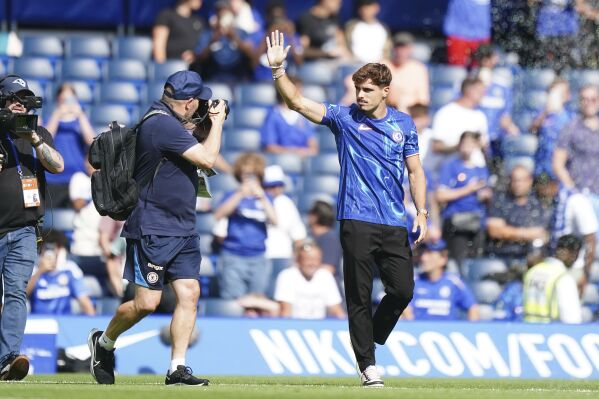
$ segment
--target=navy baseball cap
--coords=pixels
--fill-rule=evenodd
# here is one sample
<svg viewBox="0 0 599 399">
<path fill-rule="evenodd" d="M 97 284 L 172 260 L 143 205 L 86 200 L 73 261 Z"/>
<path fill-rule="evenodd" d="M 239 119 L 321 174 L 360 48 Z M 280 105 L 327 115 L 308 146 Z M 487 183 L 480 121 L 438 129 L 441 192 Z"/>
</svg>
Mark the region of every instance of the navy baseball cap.
<svg viewBox="0 0 599 399">
<path fill-rule="evenodd" d="M 448 249 L 447 248 L 446 242 L 442 239 L 440 239 L 434 242 L 425 242 L 421 244 L 421 248 L 423 251 L 427 251 L 438 252 Z"/>
<path fill-rule="evenodd" d="M 178 100 L 187 100 L 193 98 L 198 98 L 204 100 L 210 100 L 212 95 L 211 89 L 204 85 L 203 81 L 199 74 L 193 71 L 178 71 L 168 77 L 165 86 L 170 85 L 173 89 L 173 93 L 165 92 L 168 97 Z"/>
<path fill-rule="evenodd" d="M 0 91 L 5 94 L 17 94 L 27 96 L 34 96 L 35 94 L 30 90 L 26 81 L 22 78 L 18 76 L 14 75 L 8 76 L 0 82 Z"/>
</svg>

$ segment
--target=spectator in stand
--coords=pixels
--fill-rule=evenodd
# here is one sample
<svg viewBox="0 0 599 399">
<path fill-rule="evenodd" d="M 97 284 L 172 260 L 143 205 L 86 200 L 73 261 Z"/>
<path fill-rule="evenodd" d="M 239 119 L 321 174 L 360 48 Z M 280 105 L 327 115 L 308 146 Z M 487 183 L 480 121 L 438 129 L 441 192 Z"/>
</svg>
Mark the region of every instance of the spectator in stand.
<svg viewBox="0 0 599 399">
<path fill-rule="evenodd" d="M 124 223 L 123 221 L 117 221 L 105 216 L 101 218 L 99 225 L 99 242 L 106 267 L 106 271 L 108 276 L 109 289 L 114 296 L 118 297 L 122 297 L 124 293 L 123 279 L 124 263 L 124 258 L 126 254 L 126 240 L 120 236 Z"/>
<path fill-rule="evenodd" d="M 431 121 L 430 110 L 428 106 L 420 103 L 416 103 L 408 108 L 408 113 L 412 118 L 416 127 L 418 135 L 419 153 L 421 161 L 425 170 L 429 171 L 437 168 L 437 166 L 434 162 L 434 155 L 433 155 L 430 147 L 432 132 L 430 125 Z"/>
<path fill-rule="evenodd" d="M 393 41 L 392 57 L 390 61 L 385 62 L 391 71 L 392 75 L 392 80 L 387 103 L 406 113 L 410 106 L 418 104 L 428 105 L 430 103 L 429 84 L 429 76 L 427 68 L 422 62 L 412 59 L 414 38 L 410 33 L 400 32 L 394 36 Z"/>
<path fill-rule="evenodd" d="M 580 103 L 580 115 L 572 120 L 564 129 L 559 138 L 553 157 L 553 169 L 556 176 L 565 187 L 585 193 L 591 201 L 596 215 L 599 215 L 599 176 L 597 172 L 599 168 L 599 86 L 585 86 L 580 91 L 579 97 Z"/>
<path fill-rule="evenodd" d="M 579 22 L 576 7 L 579 0 L 529 0 L 529 4 L 536 8 L 536 33 L 537 44 L 535 47 L 537 51 L 537 65 L 540 66 L 560 70 L 566 67 L 577 67 L 580 63 L 580 56 L 578 43 L 576 41 L 579 29 Z"/>
<path fill-rule="evenodd" d="M 489 43 L 491 38 L 491 0 L 450 0 L 447 13 L 445 17 L 443 29 L 446 36 L 447 52 L 448 63 L 452 65 L 467 66 L 471 64 L 473 55 L 481 44 Z"/>
<path fill-rule="evenodd" d="M 390 32 L 387 26 L 380 21 L 377 17 L 380 11 L 380 5 L 378 0 L 357 0 L 355 4 L 357 18 L 347 22 L 345 26 L 345 33 L 348 46 L 355 60 L 361 63 L 378 62 L 389 57 L 391 46 Z"/>
<path fill-rule="evenodd" d="M 549 235 L 548 230 L 550 223 L 551 215 L 546 212 L 532 191 L 533 181 L 532 173 L 525 166 L 517 165 L 511 172 L 510 177 L 509 192 L 495 195 L 489 210 L 489 215 L 487 221 L 487 231 L 491 241 L 488 247 L 490 254 L 521 265 L 525 265 L 527 256 L 534 249 L 541 249 L 548 241 Z"/>
<path fill-rule="evenodd" d="M 520 274 L 519 278 L 507 283 L 494 304 L 493 320 L 497 321 L 518 322 L 523 320 L 523 287 L 521 275 Z"/>
<path fill-rule="evenodd" d="M 210 20 L 210 28 L 205 30 L 200 35 L 195 50 L 196 61 L 190 68 L 199 73 L 206 80 L 229 82 L 237 82 L 250 79 L 252 75 L 252 62 L 254 55 L 254 46 L 247 32 L 235 26 L 235 17 L 232 10 L 230 0 L 219 0 L 215 2 L 216 16 Z"/>
<path fill-rule="evenodd" d="M 264 294 L 267 290 L 271 272 L 271 263 L 265 256 L 265 243 L 267 236 L 267 224 L 277 225 L 276 211 L 273 206 L 271 197 L 265 193 L 262 187 L 265 165 L 264 158 L 258 154 L 252 153 L 244 153 L 237 158 L 234 165 L 234 176 L 240 184 L 238 188 L 225 194 L 214 212 L 214 216 L 217 221 L 224 218 L 228 218 L 227 234 L 222 243 L 220 285 L 221 297 L 227 299 L 235 299 L 249 293 Z"/>
<path fill-rule="evenodd" d="M 264 32 L 263 30 L 264 20 L 260 13 L 254 8 L 251 5 L 247 0 L 228 0 L 234 16 L 234 27 L 243 31 L 247 34 L 251 41 L 256 44 L 264 41 Z"/>
<path fill-rule="evenodd" d="M 486 148 L 488 144 L 488 123 L 485 114 L 478 108 L 485 94 L 486 87 L 480 80 L 472 78 L 467 78 L 462 82 L 461 91 L 461 96 L 456 100 L 442 107 L 434 116 L 433 121 L 432 150 L 442 159 L 447 159 L 456 152 L 461 135 L 466 131 L 477 132 L 481 135 L 481 144 L 482 148 Z M 474 154 L 472 160 L 476 166 L 483 166 L 486 164 L 482 149 Z"/>
<path fill-rule="evenodd" d="M 458 148 L 458 157 L 446 161 L 441 167 L 436 197 L 439 202 L 445 204 L 442 214 L 443 222 L 443 236 L 448 245 L 450 257 L 456 260 L 460 265 L 464 258 L 480 256 L 483 246 L 486 211 L 486 203 L 492 198 L 493 192 L 488 186 L 489 171 L 486 167 L 476 166 L 472 160 L 473 156 L 480 148 L 480 135 L 475 132 L 464 132 L 461 137 Z"/>
<path fill-rule="evenodd" d="M 273 204 L 277 219 L 277 225 L 268 225 L 267 231 L 266 250 L 266 256 L 272 263 L 272 269 L 271 278 L 268 295 L 272 297 L 276 280 L 279 273 L 291 265 L 293 258 L 293 248 L 307 238 L 307 232 L 299 212 L 293 200 L 284 194 L 286 177 L 282 168 L 278 165 L 266 166 L 264 177 L 263 186 L 266 192 L 273 200 Z"/>
<path fill-rule="evenodd" d="M 599 0 L 577 0 L 576 4 L 580 19 L 580 30 L 577 42 L 582 53 L 582 64 L 584 68 L 591 69 L 599 69 Z"/>
<path fill-rule="evenodd" d="M 297 27 L 301 37 L 301 43 L 304 50 L 304 56 L 306 60 L 331 59 L 349 59 L 351 54 L 347 47 L 343 31 L 338 20 L 338 14 L 341 6 L 342 0 L 318 0 L 316 4 L 300 17 L 297 23 Z"/>
<path fill-rule="evenodd" d="M 555 176 L 552 165 L 553 154 L 560 135 L 564 128 L 572 120 L 572 114 L 566 108 L 566 104 L 570 99 L 570 91 L 568 82 L 564 79 L 558 78 L 552 83 L 548 89 L 547 101 L 543 110 L 540 110 L 538 114 L 533 121 L 529 130 L 538 136 L 538 147 L 535 156 L 535 177 L 545 173 L 553 177 Z"/>
<path fill-rule="evenodd" d="M 318 143 L 314 129 L 314 125 L 298 113 L 290 109 L 278 92 L 276 93 L 277 103 L 268 112 L 261 130 L 261 141 L 263 150 L 268 153 L 292 153 L 301 156 L 302 158 L 317 155 L 318 151 Z M 298 85 L 301 91 L 301 83 L 298 79 L 290 77 L 291 80 Z"/>
<path fill-rule="evenodd" d="M 51 198 L 51 206 L 59 208 L 69 207 L 69 181 L 76 172 L 85 172 L 85 159 L 88 147 L 95 137 L 95 133 L 86 115 L 78 101 L 74 86 L 64 82 L 58 89 L 56 93 L 56 107 L 46 125 L 47 130 L 52 134 L 56 149 L 63 155 L 65 163 L 64 173 L 47 175 L 47 188 Z"/>
<path fill-rule="evenodd" d="M 205 27 L 205 23 L 201 18 L 193 14 L 201 8 L 203 0 L 178 0 L 174 7 L 170 7 L 163 10 L 158 14 L 152 31 L 153 45 L 153 55 L 155 62 L 162 63 L 169 59 L 176 59 L 183 60 L 188 64 L 192 64 L 195 58 L 194 53 L 194 49 L 200 34 Z"/>
<path fill-rule="evenodd" d="M 459 276 L 445 271 L 448 260 L 448 252 L 444 240 L 435 242 L 423 243 L 420 258 L 419 272 L 415 279 L 414 296 L 404 315 L 405 319 L 426 320 L 457 320 L 461 318 L 461 311 L 467 312 L 467 320 L 472 321 L 480 320 L 478 304 L 473 294 Z"/>
<path fill-rule="evenodd" d="M 516 135 L 520 133 L 519 129 L 513 121 L 511 116 L 513 95 L 510 82 L 493 72 L 498 62 L 499 57 L 496 51 L 491 45 L 483 44 L 477 50 L 474 57 L 477 62 L 478 66 L 475 76 L 485 85 L 486 89 L 485 94 L 480 103 L 479 109 L 484 113 L 487 119 L 488 131 L 492 155 L 496 157 L 501 157 L 500 148 L 501 142 L 505 135 Z"/>
<path fill-rule="evenodd" d="M 342 257 L 342 250 L 338 235 L 334 228 L 335 220 L 335 215 L 333 207 L 330 202 L 320 200 L 316 200 L 308 212 L 308 223 L 311 236 L 322 252 L 322 266 L 328 270 L 336 276 L 340 276 L 340 268 Z"/>
<path fill-rule="evenodd" d="M 72 313 L 71 300 L 76 299 L 81 308 L 81 312 L 87 315 L 95 315 L 94 307 L 88 295 L 83 280 L 83 273 L 73 261 L 67 259 L 66 238 L 62 233 L 52 231 L 46 235 L 38 266 L 27 285 L 27 294 L 30 298 L 32 313 L 39 314 L 67 315 Z"/>
<path fill-rule="evenodd" d="M 304 243 L 299 247 L 297 257 L 297 266 L 291 267 L 281 272 L 277 278 L 274 299 L 280 303 L 280 316 L 302 319 L 322 319 L 328 316 L 341 319 L 347 317 L 342 307 L 342 299 L 334 277 L 327 268 L 322 267 L 322 253 L 315 243 Z"/>
</svg>

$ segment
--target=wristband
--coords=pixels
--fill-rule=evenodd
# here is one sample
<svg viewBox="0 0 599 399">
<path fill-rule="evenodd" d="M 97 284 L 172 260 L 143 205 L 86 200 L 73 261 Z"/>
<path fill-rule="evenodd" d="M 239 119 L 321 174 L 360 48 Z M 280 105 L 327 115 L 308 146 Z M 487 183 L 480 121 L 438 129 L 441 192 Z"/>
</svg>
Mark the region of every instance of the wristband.
<svg viewBox="0 0 599 399">
<path fill-rule="evenodd" d="M 282 69 L 280 72 L 276 73 L 273 72 L 273 76 L 272 74 L 273 80 L 276 80 L 280 78 L 284 75 L 286 74 L 285 69 Z"/>
<path fill-rule="evenodd" d="M 44 143 L 43 139 L 39 138 L 36 142 L 31 142 L 32 146 L 36 148 L 40 146 Z"/>
</svg>

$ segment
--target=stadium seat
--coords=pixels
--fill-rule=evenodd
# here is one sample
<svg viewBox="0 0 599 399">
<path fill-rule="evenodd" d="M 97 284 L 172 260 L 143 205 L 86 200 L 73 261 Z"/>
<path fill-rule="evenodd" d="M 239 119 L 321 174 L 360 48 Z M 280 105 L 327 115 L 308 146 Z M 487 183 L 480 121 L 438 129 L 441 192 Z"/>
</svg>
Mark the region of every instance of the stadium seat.
<svg viewBox="0 0 599 399">
<path fill-rule="evenodd" d="M 22 58 L 15 59 L 13 65 L 13 72 L 25 79 L 36 79 L 43 82 L 52 81 L 55 77 L 55 72 L 52 63 L 49 59 L 40 57 L 20 57 Z"/>
<path fill-rule="evenodd" d="M 208 178 L 208 182 L 212 193 L 215 198 L 217 197 L 217 194 L 221 194 L 236 189 L 239 185 L 236 179 L 232 175 L 228 174 L 220 174 Z"/>
<path fill-rule="evenodd" d="M 556 74 L 554 70 L 550 69 L 527 69 L 529 70 L 524 70 L 521 76 L 522 81 L 526 89 L 541 90 L 546 90 L 556 78 Z"/>
<path fill-rule="evenodd" d="M 127 60 L 119 59 L 109 61 L 107 69 L 107 79 L 113 81 L 125 81 L 139 84 L 141 83 L 145 83 L 147 76 L 145 64 L 139 60 L 125 59 Z"/>
<path fill-rule="evenodd" d="M 60 231 L 73 231 L 73 222 L 75 215 L 75 211 L 71 209 L 65 208 L 53 208 L 46 211 L 44 218 L 44 229 L 48 230 L 52 229 Z"/>
<path fill-rule="evenodd" d="M 502 292 L 501 286 L 497 282 L 489 280 L 484 280 L 482 281 L 474 282 L 471 286 L 473 293 L 475 297 L 479 303 L 488 304 L 494 303 Z"/>
<path fill-rule="evenodd" d="M 102 290 L 101 285 L 98 280 L 95 276 L 85 275 L 83 278 L 83 283 L 89 296 L 93 298 L 98 298 L 102 297 Z"/>
<path fill-rule="evenodd" d="M 231 131 L 227 132 L 224 138 L 225 142 L 225 149 L 228 151 L 248 151 L 259 152 L 261 148 L 261 136 L 260 131 L 253 129 L 234 129 Z"/>
<path fill-rule="evenodd" d="M 322 86 L 316 85 L 303 85 L 302 90 L 302 95 L 311 100 L 321 103 L 327 102 L 328 100 L 327 95 L 325 90 Z"/>
<path fill-rule="evenodd" d="M 94 102 L 94 92 L 92 88 L 88 83 L 84 81 L 79 81 L 71 80 L 63 83 L 67 83 L 73 86 L 75 90 L 77 96 L 80 103 L 84 105 L 88 105 Z"/>
<path fill-rule="evenodd" d="M 537 137 L 531 134 L 525 134 L 517 136 L 506 136 L 502 141 L 502 152 L 505 157 L 523 156 L 527 156 L 534 157 L 538 146 L 538 141 Z"/>
<path fill-rule="evenodd" d="M 590 282 L 595 283 L 599 283 L 599 262 L 597 261 L 595 261 L 591 266 Z"/>
<path fill-rule="evenodd" d="M 547 101 L 547 92 L 543 90 L 528 90 L 524 95 L 524 104 L 526 108 L 532 111 L 543 110 Z"/>
<path fill-rule="evenodd" d="M 98 125 L 107 125 L 113 121 L 117 121 L 121 124 L 130 126 L 132 122 L 132 118 L 126 106 L 114 104 L 99 104 L 101 105 L 96 105 L 91 108 L 91 123 Z"/>
<path fill-rule="evenodd" d="M 32 79 L 28 79 L 27 84 L 29 88 L 36 96 L 40 96 L 44 97 L 44 101 L 43 105 L 45 109 L 46 106 L 46 99 L 49 98 L 54 98 L 53 93 L 49 93 L 49 91 L 45 89 L 46 85 L 37 80 Z M 52 94 L 52 96 L 48 98 L 48 94 Z"/>
<path fill-rule="evenodd" d="M 522 166 L 526 168 L 529 172 L 533 173 L 535 168 L 535 163 L 534 158 L 526 156 L 518 156 L 514 157 L 508 157 L 504 158 L 504 162 L 503 167 L 505 175 L 509 175 L 513 169 L 517 166 Z"/>
<path fill-rule="evenodd" d="M 79 59 L 67 59 L 62 63 L 61 76 L 63 80 L 82 80 L 90 83 L 94 83 L 102 79 L 102 72 L 100 66 L 94 59 L 88 58 L 81 58 Z"/>
<path fill-rule="evenodd" d="M 208 82 L 207 85 L 212 91 L 212 99 L 223 99 L 228 101 L 231 106 L 234 102 L 234 97 L 233 92 L 230 87 L 230 86 L 224 83 L 212 82 Z"/>
<path fill-rule="evenodd" d="M 163 63 L 157 63 L 153 62 L 149 65 L 148 74 L 149 80 L 154 81 L 161 81 L 163 84 L 170 75 L 178 71 L 187 70 L 188 66 L 184 61 L 180 60 L 168 60 Z"/>
<path fill-rule="evenodd" d="M 235 317 L 239 317 L 243 316 L 244 310 L 242 306 L 238 304 L 236 300 L 230 300 L 215 298 L 208 298 L 210 299 L 205 299 L 200 302 L 200 307 L 203 307 L 203 314 L 206 316 Z"/>
<path fill-rule="evenodd" d="M 507 272 L 508 268 L 505 262 L 501 259 L 483 258 L 479 258 L 475 259 L 467 259 L 462 262 L 462 275 L 469 281 L 475 282 L 483 279 L 490 274 Z"/>
<path fill-rule="evenodd" d="M 151 61 L 152 57 L 152 40 L 150 37 L 142 36 L 136 36 L 126 37 L 120 36 L 113 41 L 113 46 L 115 57 L 119 59 L 134 59 L 146 62 Z"/>
<path fill-rule="evenodd" d="M 298 75 L 302 82 L 307 85 L 310 84 L 325 86 L 333 84 L 335 80 L 335 74 L 337 67 L 335 63 L 324 61 L 314 61 L 312 62 L 307 62 L 301 65 L 298 70 Z"/>
<path fill-rule="evenodd" d="M 499 83 L 504 86 L 508 87 L 512 87 L 514 82 L 514 74 L 509 67 L 497 67 L 493 69 L 493 80 Z"/>
<path fill-rule="evenodd" d="M 201 262 L 200 267 L 200 271 L 199 275 L 205 277 L 211 277 L 216 275 L 216 271 L 214 265 L 209 256 L 203 256 Z M 202 251 L 202 255 L 207 254 L 205 255 L 210 254 L 211 250 L 206 252 Z M 202 246 L 200 243 L 200 248 L 202 248 Z M 206 295 L 205 291 L 203 294 Z"/>
<path fill-rule="evenodd" d="M 291 153 L 284 153 L 280 154 L 268 154 L 266 155 L 268 165 L 279 165 L 287 175 L 293 176 L 297 176 L 302 173 L 303 169 L 303 162 L 301 157 L 295 154 Z"/>
<path fill-rule="evenodd" d="M 462 82 L 467 76 L 467 71 L 465 68 L 457 66 L 441 65 L 432 65 L 429 69 L 430 74 L 431 86 L 435 87 L 437 86 L 456 87 L 456 88 L 460 86 Z"/>
<path fill-rule="evenodd" d="M 199 235 L 200 243 L 200 249 L 203 259 L 205 258 L 205 255 L 209 255 L 212 254 L 212 235 L 211 233 L 207 233 L 205 234 L 201 234 Z M 202 273 L 202 270 L 200 270 L 200 273 Z"/>
<path fill-rule="evenodd" d="M 599 287 L 595 284 L 587 284 L 585 287 L 582 299 L 582 303 L 586 305 L 599 305 Z"/>
<path fill-rule="evenodd" d="M 309 175 L 329 175 L 338 176 L 340 173 L 340 166 L 337 153 L 330 153 L 328 154 L 320 154 L 310 158 L 307 163 L 308 167 L 307 171 Z"/>
<path fill-rule="evenodd" d="M 121 298 L 106 297 L 102 297 L 97 300 L 95 304 L 96 314 L 101 315 L 113 315 L 121 304 Z"/>
<path fill-rule="evenodd" d="M 196 214 L 196 229 L 199 235 L 206 234 L 211 234 L 214 226 L 216 222 L 212 213 L 210 212 L 200 212 Z"/>
<path fill-rule="evenodd" d="M 494 307 L 491 305 L 482 303 L 478 305 L 480 320 L 483 321 L 489 321 L 493 320 L 494 316 Z"/>
<path fill-rule="evenodd" d="M 28 36 L 23 38 L 23 56 L 30 57 L 43 57 L 55 60 L 63 57 L 64 53 L 63 45 L 59 37 L 44 35 L 45 36 L 37 35 L 35 36 Z"/>
<path fill-rule="evenodd" d="M 578 89 L 586 85 L 592 85 L 599 86 L 599 70 L 578 70 L 574 72 L 574 77 L 573 86 Z"/>
<path fill-rule="evenodd" d="M 428 64 L 431 58 L 432 53 L 432 49 L 428 44 L 424 43 L 414 43 L 413 45 L 412 58 L 417 60 L 423 63 Z"/>
<path fill-rule="evenodd" d="M 459 96 L 459 92 L 455 88 L 446 86 L 434 87 L 431 94 L 431 107 L 437 109 L 449 103 L 455 99 Z"/>
<path fill-rule="evenodd" d="M 298 208 L 301 214 L 306 214 L 315 202 L 315 201 L 320 200 L 331 204 L 334 206 L 336 198 L 330 194 L 322 193 L 306 193 L 304 192 L 299 195 L 298 204 Z"/>
<path fill-rule="evenodd" d="M 135 84 L 128 82 L 106 82 L 101 85 L 100 90 L 100 102 L 109 104 L 138 105 L 141 101 L 140 94 Z"/>
<path fill-rule="evenodd" d="M 327 152 L 332 153 L 337 153 L 336 143 L 334 134 L 328 129 L 317 129 L 317 135 L 319 146 L 319 153 L 325 153 Z"/>
<path fill-rule="evenodd" d="M 276 103 L 276 90 L 272 84 L 268 83 L 246 83 L 238 86 L 235 91 L 235 99 L 237 105 L 252 105 L 269 106 Z"/>
<path fill-rule="evenodd" d="M 151 83 L 147 85 L 146 92 L 146 101 L 148 102 L 152 102 L 161 99 L 164 89 L 164 82 L 160 82 L 156 81 L 157 82 L 151 82 Z"/>
<path fill-rule="evenodd" d="M 528 132 L 534 119 L 536 115 L 536 112 L 528 110 L 526 110 L 515 113 L 513 119 L 516 124 L 522 132 Z"/>
<path fill-rule="evenodd" d="M 242 151 L 231 151 L 223 150 L 225 151 L 221 151 L 221 155 L 228 163 L 233 164 L 237 158 L 237 157 L 243 153 Z"/>
<path fill-rule="evenodd" d="M 308 176 L 304 181 L 303 192 L 308 193 L 321 193 L 330 195 L 336 197 L 338 193 L 339 185 L 339 178 L 334 176 Z"/>
<path fill-rule="evenodd" d="M 110 44 L 108 40 L 105 36 L 74 36 L 65 38 L 65 48 L 67 57 L 72 58 L 92 58 L 98 61 L 104 61 L 110 58 L 111 56 Z"/>
<path fill-rule="evenodd" d="M 262 127 L 264 120 L 269 109 L 264 107 L 250 106 L 236 106 L 232 112 L 234 117 L 235 125 L 237 127 L 242 127 L 258 129 Z"/>
</svg>

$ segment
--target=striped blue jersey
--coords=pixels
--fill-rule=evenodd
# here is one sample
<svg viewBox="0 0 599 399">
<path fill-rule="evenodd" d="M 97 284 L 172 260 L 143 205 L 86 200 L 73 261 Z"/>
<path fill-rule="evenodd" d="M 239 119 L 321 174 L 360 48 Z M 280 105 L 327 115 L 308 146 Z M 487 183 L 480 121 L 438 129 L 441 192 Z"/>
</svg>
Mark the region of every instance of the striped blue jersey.
<svg viewBox="0 0 599 399">
<path fill-rule="evenodd" d="M 402 183 L 404 174 L 405 158 L 418 154 L 418 139 L 415 124 L 409 115 L 388 107 L 386 116 L 380 119 L 370 119 L 354 104 L 349 107 L 330 104 L 325 104 L 327 112 L 320 123 L 329 127 L 335 136 L 341 170 L 339 188 L 337 214 L 337 220 L 349 219 L 391 226 L 407 227 Z"/>
</svg>

